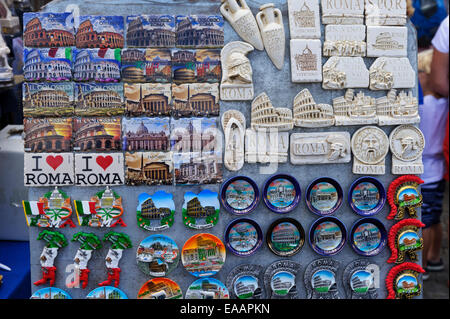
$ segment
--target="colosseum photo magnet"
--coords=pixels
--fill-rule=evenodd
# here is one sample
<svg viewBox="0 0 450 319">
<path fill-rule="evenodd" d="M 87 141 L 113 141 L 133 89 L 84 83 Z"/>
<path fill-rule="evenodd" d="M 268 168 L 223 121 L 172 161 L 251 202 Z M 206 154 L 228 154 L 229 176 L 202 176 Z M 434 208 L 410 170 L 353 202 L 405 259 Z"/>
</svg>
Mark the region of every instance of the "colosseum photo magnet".
<svg viewBox="0 0 450 319">
<path fill-rule="evenodd" d="M 179 15 L 176 18 L 176 46 L 183 48 L 221 48 L 224 44 L 224 18 L 220 15 L 193 15 L 189 16 Z"/>
<path fill-rule="evenodd" d="M 91 82 L 87 83 L 74 83 L 75 105 L 75 115 L 80 116 L 112 116 L 123 115 L 125 111 L 124 100 L 123 87 L 122 83 L 100 83 Z"/>
<path fill-rule="evenodd" d="M 147 83 L 124 83 L 123 87 L 124 91 L 126 110 L 127 116 L 167 116 L 171 115 L 172 109 L 172 99 L 171 84 Z"/>
<path fill-rule="evenodd" d="M 171 15 L 134 15 L 126 17 L 126 42 L 128 47 L 166 47 L 168 48 L 175 47 L 176 38 L 175 27 L 175 17 Z"/>
<path fill-rule="evenodd" d="M 70 116 L 74 114 L 74 93 L 73 82 L 53 83 L 48 82 L 34 83 L 24 82 L 22 85 L 22 93 L 23 113 L 24 117 L 57 117 Z"/>
<path fill-rule="evenodd" d="M 121 49 L 111 49 L 105 48 L 101 49 L 95 48 L 97 49 L 73 49 L 73 61 L 74 81 L 86 81 L 109 82 L 119 82 L 121 78 L 120 72 L 121 66 L 120 60 L 121 58 Z"/>
<path fill-rule="evenodd" d="M 103 16 L 87 15 L 79 17 L 79 24 L 76 28 L 75 40 L 77 48 L 124 48 L 124 18 L 121 16 Z"/>
<path fill-rule="evenodd" d="M 138 198 L 137 215 L 137 225 L 143 229 L 151 231 L 160 231 L 172 227 L 174 222 L 175 208 L 175 204 L 173 200 L 173 194 L 160 190 L 151 195 L 144 193 L 140 194 Z"/>
<path fill-rule="evenodd" d="M 74 119 L 73 127 L 74 135 L 74 151 L 88 152 L 109 151 L 117 151 L 121 150 L 121 117 L 78 117 Z"/>
<path fill-rule="evenodd" d="M 24 44 L 25 47 L 45 47 L 49 48 L 60 47 L 69 47 L 75 45 L 75 41 L 73 25 L 73 17 L 71 13 L 28 12 L 23 14 L 23 22 L 24 30 L 23 34 Z"/>
<path fill-rule="evenodd" d="M 122 123 L 122 143 L 124 151 L 137 151 L 141 150 L 146 151 L 168 151 L 170 147 L 170 117 L 162 118 L 156 118 L 142 117 L 140 118 L 123 118 Z"/>
<path fill-rule="evenodd" d="M 24 130 L 25 134 L 24 143 L 24 148 L 25 152 L 39 153 L 44 152 L 67 152 L 72 151 L 71 139 L 72 137 L 72 118 L 26 118 L 24 121 Z"/>
<path fill-rule="evenodd" d="M 218 197 L 218 193 L 207 189 L 205 189 L 197 194 L 189 191 L 184 194 L 184 201 L 182 211 L 183 224 L 187 227 L 193 229 L 197 229 L 197 230 L 210 228 L 217 224 L 219 219 L 220 207 L 220 203 Z"/>
<path fill-rule="evenodd" d="M 32 82 L 44 81 L 53 82 L 63 82 L 72 80 L 72 48 L 68 47 L 63 48 L 24 48 L 23 52 L 24 64 L 23 70 L 25 81 Z"/>
<path fill-rule="evenodd" d="M 167 83 L 171 83 L 172 74 L 171 49 L 160 49 L 128 48 L 122 50 L 121 54 L 122 70 L 122 77 L 125 82 L 144 82 Z"/>
<path fill-rule="evenodd" d="M 126 185 L 173 185 L 173 171 L 172 152 L 126 152 L 125 155 L 126 177 Z"/>
</svg>

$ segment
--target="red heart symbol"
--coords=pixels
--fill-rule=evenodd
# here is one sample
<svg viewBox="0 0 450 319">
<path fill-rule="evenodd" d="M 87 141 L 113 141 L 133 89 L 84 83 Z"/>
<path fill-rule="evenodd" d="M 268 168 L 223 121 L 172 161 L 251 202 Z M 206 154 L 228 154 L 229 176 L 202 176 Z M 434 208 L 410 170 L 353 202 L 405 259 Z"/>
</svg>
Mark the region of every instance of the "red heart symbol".
<svg viewBox="0 0 450 319">
<path fill-rule="evenodd" d="M 112 164 L 113 160 L 113 158 L 112 157 L 108 155 L 109 156 L 97 156 L 96 160 L 97 164 L 105 170 Z"/>
<path fill-rule="evenodd" d="M 50 166 L 55 170 L 61 165 L 63 161 L 63 157 L 60 155 L 55 156 L 49 155 L 48 157 L 47 155 L 46 161 L 48 164 Z"/>
</svg>

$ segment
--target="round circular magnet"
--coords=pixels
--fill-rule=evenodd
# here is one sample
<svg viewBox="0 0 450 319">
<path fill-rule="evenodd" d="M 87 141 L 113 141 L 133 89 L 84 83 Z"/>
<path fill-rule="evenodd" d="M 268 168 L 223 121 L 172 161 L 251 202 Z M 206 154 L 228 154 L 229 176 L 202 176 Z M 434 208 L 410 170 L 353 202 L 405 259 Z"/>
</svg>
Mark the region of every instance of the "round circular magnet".
<svg viewBox="0 0 450 319">
<path fill-rule="evenodd" d="M 228 288 L 220 281 L 217 279 L 211 277 L 209 278 L 203 278 L 195 280 L 188 288 L 185 295 L 185 299 L 229 299 L 230 297 Z"/>
<path fill-rule="evenodd" d="M 357 220 L 352 227 L 349 240 L 354 251 L 360 255 L 368 257 L 377 255 L 383 250 L 386 245 L 387 241 L 387 234 L 386 230 L 384 226 L 378 219 L 374 218 L 367 217 Z"/>
<path fill-rule="evenodd" d="M 257 222 L 251 219 L 247 218 L 239 218 L 230 222 L 226 229 L 224 237 L 226 247 L 234 254 L 238 256 L 244 257 L 249 256 L 253 254 L 261 247 L 263 238 L 262 232 L 260 227 Z"/>
<path fill-rule="evenodd" d="M 206 277 L 215 275 L 222 267 L 224 265 L 226 257 L 226 250 L 224 245 L 220 239 L 213 235 L 208 233 L 199 233 L 189 238 L 185 243 L 182 249 L 181 259 L 183 265 L 188 272 L 197 277 Z"/>
<path fill-rule="evenodd" d="M 128 299 L 127 295 L 121 290 L 115 287 L 109 286 L 105 286 L 103 287 L 99 287 L 91 291 L 86 297 L 86 299 Z"/>
<path fill-rule="evenodd" d="M 301 192 L 299 184 L 293 176 L 285 174 L 277 174 L 269 178 L 265 183 L 263 191 L 263 199 L 266 206 L 272 211 L 278 213 L 288 213 L 292 211 L 300 202 Z"/>
<path fill-rule="evenodd" d="M 238 215 L 248 214 L 256 208 L 260 200 L 260 196 L 258 187 L 252 179 L 246 176 L 234 176 L 225 181 L 221 186 L 220 195 L 220 199 L 223 206 L 228 212 Z"/>
<path fill-rule="evenodd" d="M 156 277 L 163 277 L 168 275 L 178 265 L 179 259 L 179 249 L 176 243 L 168 236 L 156 234 L 157 235 L 152 235 L 144 239 L 139 245 L 136 256 L 138 267 L 144 274 Z"/>
<path fill-rule="evenodd" d="M 307 189 L 306 194 L 306 203 L 310 211 L 320 216 L 327 216 L 332 214 L 341 206 L 343 199 L 343 192 L 341 187 L 339 183 L 335 180 L 331 178 L 327 177 L 318 178 L 311 182 Z"/>
<path fill-rule="evenodd" d="M 153 278 L 145 283 L 138 292 L 137 299 L 182 299 L 182 293 L 181 289 L 178 284 L 174 281 L 170 279 L 166 278 Z"/>
<path fill-rule="evenodd" d="M 273 222 L 269 227 L 266 237 L 266 242 L 270 250 L 275 254 L 279 256 L 286 257 L 292 256 L 298 253 L 302 248 L 304 244 L 305 240 L 305 233 L 303 228 L 301 224 L 296 220 L 292 218 L 282 218 Z"/>
<path fill-rule="evenodd" d="M 72 299 L 72 297 L 65 291 L 61 289 L 54 287 L 47 287 L 38 290 L 31 295 L 30 299 Z"/>
<path fill-rule="evenodd" d="M 354 181 L 351 186 L 349 190 L 348 197 L 348 202 L 353 211 L 359 215 L 364 216 L 371 216 L 376 214 L 381 211 L 386 201 L 386 193 L 385 189 L 381 183 L 375 178 L 367 176 L 363 176 Z"/>
<path fill-rule="evenodd" d="M 309 234 L 309 242 L 314 251 L 321 255 L 326 256 L 331 256 L 336 254 L 340 252 L 344 246 L 346 241 L 347 236 L 347 232 L 344 224 L 340 220 L 335 217 L 327 216 L 318 219 L 313 223 L 310 229 Z"/>
</svg>

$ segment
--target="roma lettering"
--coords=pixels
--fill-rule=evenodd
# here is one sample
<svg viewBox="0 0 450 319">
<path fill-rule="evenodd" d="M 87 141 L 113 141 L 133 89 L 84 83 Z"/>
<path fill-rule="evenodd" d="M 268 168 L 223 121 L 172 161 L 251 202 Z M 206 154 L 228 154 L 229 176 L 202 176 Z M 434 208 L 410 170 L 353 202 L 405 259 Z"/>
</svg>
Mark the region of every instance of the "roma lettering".
<svg viewBox="0 0 450 319">
<path fill-rule="evenodd" d="M 297 155 L 323 155 L 327 154 L 328 143 L 324 142 L 312 142 L 310 143 L 295 143 L 294 146 L 294 154 Z"/>
</svg>

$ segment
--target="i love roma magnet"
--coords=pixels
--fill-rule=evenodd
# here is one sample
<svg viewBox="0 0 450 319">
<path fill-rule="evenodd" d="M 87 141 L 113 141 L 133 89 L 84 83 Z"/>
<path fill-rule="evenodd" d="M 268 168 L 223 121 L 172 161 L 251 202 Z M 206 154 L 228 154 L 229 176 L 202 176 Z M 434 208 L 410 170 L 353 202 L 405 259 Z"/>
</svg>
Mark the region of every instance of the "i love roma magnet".
<svg viewBox="0 0 450 319">
<path fill-rule="evenodd" d="M 86 154 L 75 154 L 75 185 L 79 186 L 122 185 L 124 184 L 124 178 L 123 153 L 88 153 Z"/>
<path fill-rule="evenodd" d="M 40 186 L 65 186 L 74 184 L 74 157 L 73 153 L 24 153 L 24 185 L 33 187 Z"/>
</svg>

